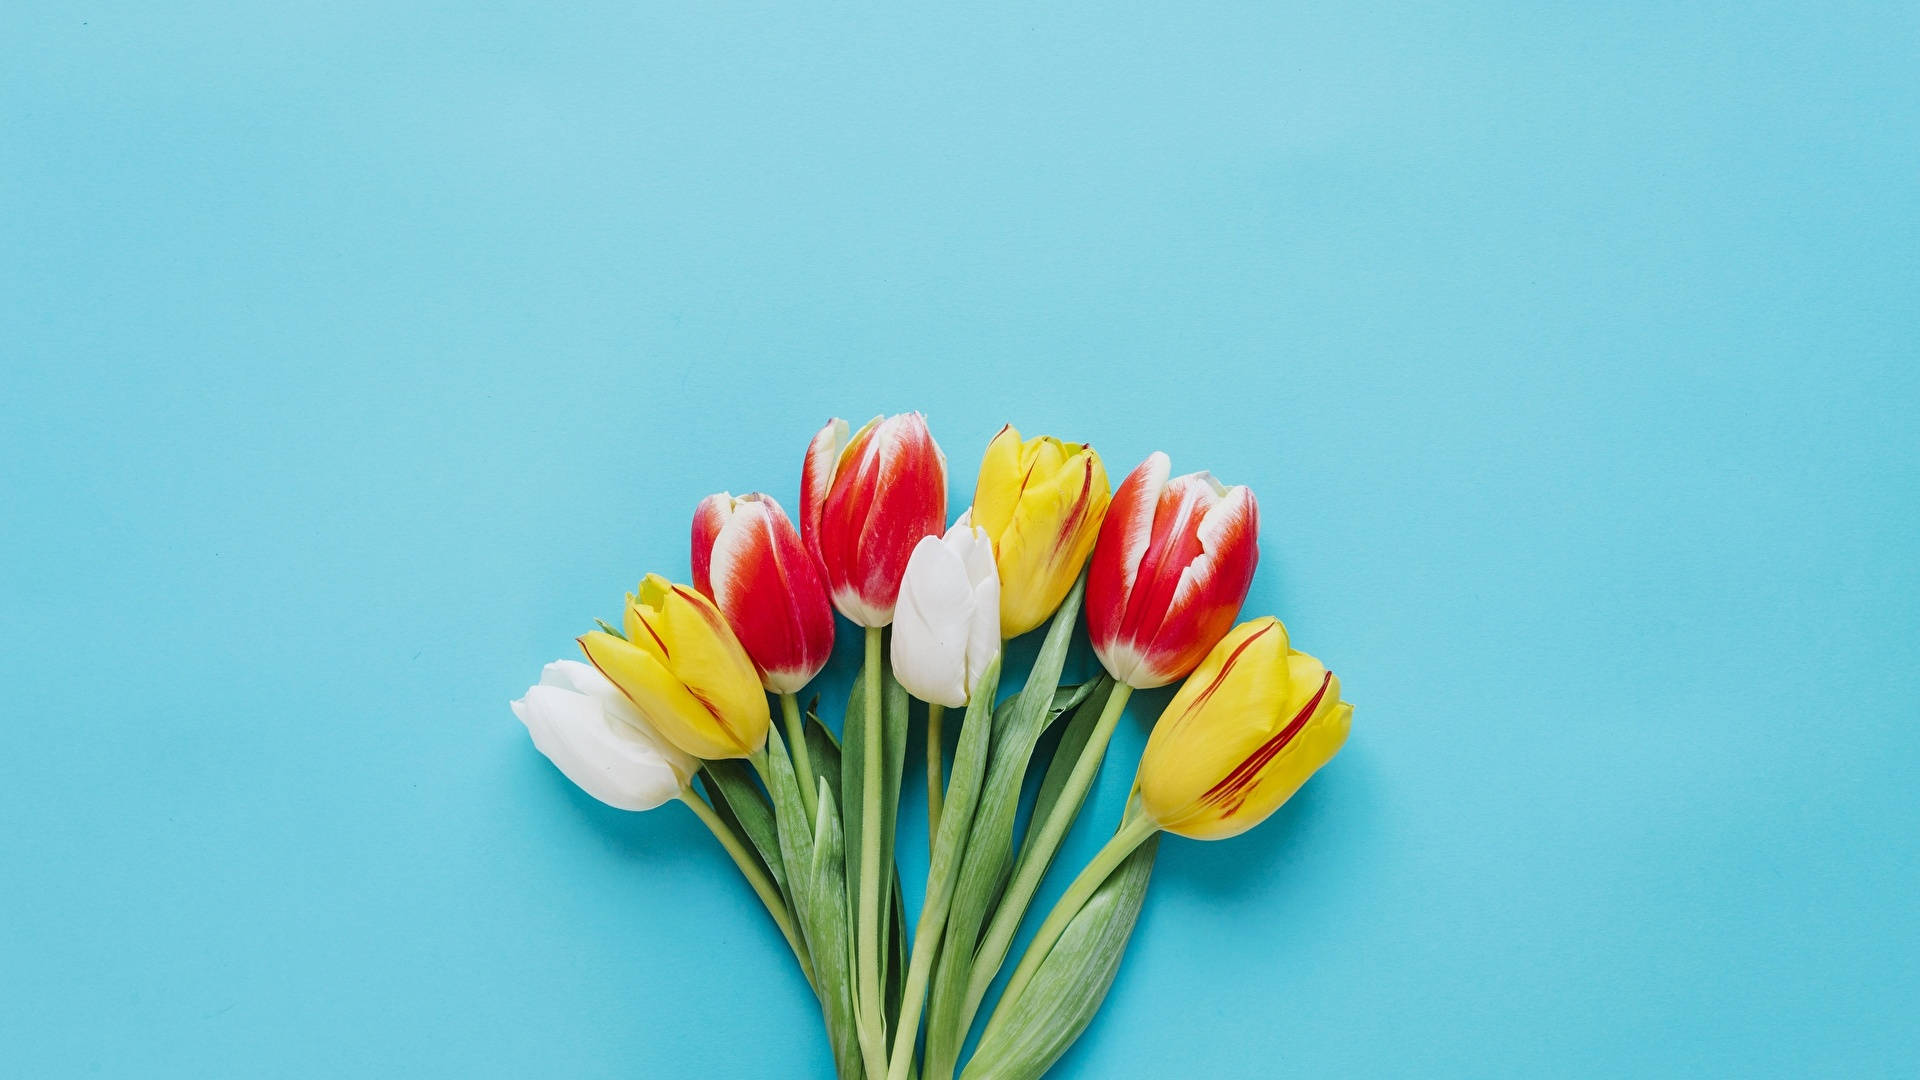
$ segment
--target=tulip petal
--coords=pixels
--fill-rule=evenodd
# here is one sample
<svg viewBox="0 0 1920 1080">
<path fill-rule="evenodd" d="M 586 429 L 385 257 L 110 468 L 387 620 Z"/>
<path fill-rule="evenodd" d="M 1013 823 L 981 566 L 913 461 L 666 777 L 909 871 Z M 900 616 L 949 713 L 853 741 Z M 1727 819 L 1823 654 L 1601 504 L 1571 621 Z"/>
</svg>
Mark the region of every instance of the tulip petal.
<svg viewBox="0 0 1920 1080">
<path fill-rule="evenodd" d="M 823 667 L 830 655 L 834 633 L 831 608 L 817 567 L 776 500 L 757 492 L 733 501 L 733 512 L 713 537 L 703 560 L 699 546 L 701 518 L 695 515 L 695 571 L 706 565 L 708 583 L 703 586 L 696 571 L 696 588 L 713 600 L 745 649 L 768 688 L 778 693 L 797 692 Z"/>
<path fill-rule="evenodd" d="M 810 442 L 803 465 L 800 508 L 802 534 L 809 551 L 817 561 L 821 559 L 819 544 L 821 517 L 840 462 L 850 439 L 849 426 L 845 420 L 836 417 L 829 420 Z"/>
<path fill-rule="evenodd" d="M 686 782 L 648 737 L 607 713 L 598 697 L 542 681 L 510 706 L 527 729 L 537 749 L 584 791 L 605 804 L 626 810 L 642 812 L 677 797 Z"/>
<path fill-rule="evenodd" d="M 1191 547 L 1195 551 L 1178 574 L 1157 625 L 1144 625 L 1135 639 L 1163 643 L 1174 647 L 1147 652 L 1142 668 L 1163 684 L 1185 675 L 1231 627 L 1250 588 L 1258 559 L 1258 508 L 1250 489 L 1239 485 L 1208 507 L 1193 531 Z"/>
<path fill-rule="evenodd" d="M 912 412 L 870 422 L 847 443 L 819 516 L 817 550 L 833 602 L 849 618 L 863 626 L 884 626 L 891 620 L 905 563 L 921 537 L 938 533 L 945 523 L 945 463 L 921 415 Z"/>
<path fill-rule="evenodd" d="M 1023 445 L 1020 433 L 1012 424 L 1006 424 L 990 441 L 983 456 L 970 514 L 973 523 L 985 529 L 990 536 L 999 537 L 1011 525 L 1027 476 L 1022 462 Z"/>
<path fill-rule="evenodd" d="M 1113 495 L 1089 565 L 1085 603 L 1090 637 L 1102 664 L 1119 680 L 1132 684 L 1132 675 L 1141 662 L 1140 652 L 1133 640 L 1123 634 L 1130 596 L 1138 577 L 1140 562 L 1152 541 L 1157 508 L 1170 474 L 1170 458 L 1157 450 L 1127 475 Z"/>
<path fill-rule="evenodd" d="M 700 703 L 729 742 L 739 748 L 739 757 L 758 749 L 770 716 L 759 674 L 717 608 L 703 596 L 684 586 L 673 585 L 663 598 L 659 610 L 662 634 L 673 650 L 667 665 L 673 677 Z"/>
<path fill-rule="evenodd" d="M 681 750 L 700 759 L 723 759 L 743 756 L 750 749 L 742 746 L 743 741 L 711 718 L 711 710 L 695 696 L 653 654 L 613 635 L 595 630 L 579 638 L 580 647 L 597 669 L 624 692 L 656 731 Z"/>
<path fill-rule="evenodd" d="M 915 698 L 951 707 L 967 704 L 968 686 L 966 663 L 974 599 L 963 557 L 939 537 L 926 536 L 915 546 L 901 583 L 891 643 L 891 657 L 895 677 Z"/>
<path fill-rule="evenodd" d="M 729 493 L 724 492 L 710 495 L 697 506 L 693 517 L 690 543 L 692 580 L 696 589 L 706 595 L 715 596 L 711 581 L 711 563 L 715 544 L 734 515 L 736 501 Z"/>
<path fill-rule="evenodd" d="M 1136 788 L 1142 808 L 1164 829 L 1197 839 L 1215 839 L 1239 834 L 1271 814 L 1340 749 L 1350 725 L 1351 707 L 1340 700 L 1340 683 L 1317 659 L 1291 648 L 1283 625 L 1269 616 L 1238 625 L 1211 651 L 1173 698 L 1156 725 L 1141 760 Z"/>
</svg>

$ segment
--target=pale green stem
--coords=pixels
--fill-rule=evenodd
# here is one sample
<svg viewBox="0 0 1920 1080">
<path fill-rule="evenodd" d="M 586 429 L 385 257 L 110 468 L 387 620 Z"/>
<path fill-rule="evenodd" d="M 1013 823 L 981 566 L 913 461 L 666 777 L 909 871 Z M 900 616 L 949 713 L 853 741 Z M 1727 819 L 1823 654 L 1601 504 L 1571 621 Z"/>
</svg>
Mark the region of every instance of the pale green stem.
<svg viewBox="0 0 1920 1080">
<path fill-rule="evenodd" d="M 805 728 L 795 693 L 787 692 L 779 695 L 788 742 L 803 806 L 809 822 L 815 820 L 817 809 L 817 781 L 813 771 Z"/>
<path fill-rule="evenodd" d="M 1043 922 L 1010 979 L 982 1035 L 983 1043 L 1012 1015 L 1021 995 L 1070 923 L 1119 864 L 1159 828 L 1143 814 L 1131 807 L 1120 828 L 1074 880 Z"/>
<path fill-rule="evenodd" d="M 943 819 L 945 836 L 936 827 L 930 855 L 927 889 L 913 940 L 886 1080 L 908 1080 L 912 1067 L 912 1059 L 935 957 L 943 934 L 956 884 L 955 876 L 981 782 L 987 738 L 969 742 L 965 726 L 953 777 L 956 786 L 950 815 Z M 974 703 L 967 713 L 965 724 L 992 724 L 992 695 L 998 684 L 999 662 L 997 658 L 973 689 Z M 940 706 L 934 704 L 930 736 L 937 738 Z"/>
<path fill-rule="evenodd" d="M 861 1042 L 869 1078 L 884 1076 L 886 1060 L 880 960 L 881 830 L 884 740 L 881 713 L 882 686 L 881 665 L 882 628 L 866 628 L 864 667 L 864 732 L 861 835 L 861 866 L 856 947 Z"/>
<path fill-rule="evenodd" d="M 944 800 L 942 723 L 945 706 L 938 703 L 929 703 L 926 739 L 929 844 L 931 848 L 937 841 Z"/>
<path fill-rule="evenodd" d="M 1116 683 L 1049 816 L 1029 849 L 1023 852 L 1016 877 L 1007 888 L 992 921 L 977 950 L 962 1015 L 970 1023 L 1002 965 L 1024 915 L 1098 773 L 1114 729 L 1133 690 L 1128 684 Z"/>
<path fill-rule="evenodd" d="M 810 986 L 814 986 L 814 972 L 805 948 L 796 931 L 786 904 L 776 887 L 724 820 L 698 795 L 689 788 L 683 788 L 678 796 L 710 830 L 730 856 L 764 904 L 793 951 Z"/>
</svg>

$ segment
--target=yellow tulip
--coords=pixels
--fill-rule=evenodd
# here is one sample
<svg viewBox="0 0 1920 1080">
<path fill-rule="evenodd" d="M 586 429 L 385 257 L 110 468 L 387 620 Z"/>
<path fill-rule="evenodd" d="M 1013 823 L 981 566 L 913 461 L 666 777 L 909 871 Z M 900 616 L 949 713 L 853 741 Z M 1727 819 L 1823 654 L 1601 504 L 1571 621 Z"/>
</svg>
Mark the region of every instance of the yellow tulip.
<svg viewBox="0 0 1920 1080">
<path fill-rule="evenodd" d="M 1352 706 L 1340 700 L 1340 682 L 1316 658 L 1291 649 L 1286 629 L 1276 618 L 1264 617 L 1236 626 L 1206 657 L 1173 698 L 1153 730 L 1139 767 L 1135 788 L 1141 810 L 1158 828 L 1197 839 L 1221 839 L 1242 833 L 1271 815 L 1343 746 L 1351 727 Z"/>
<path fill-rule="evenodd" d="M 649 574 L 627 601 L 624 622 L 625 638 L 601 630 L 588 633 L 578 640 L 591 663 L 628 697 L 658 732 L 682 751 L 707 760 L 751 757 L 765 744 L 770 723 L 769 706 L 756 667 L 712 602 L 690 587 L 674 584 L 658 574 Z"/>
<path fill-rule="evenodd" d="M 985 530 L 992 543 L 1001 582 L 1001 634 L 1010 639 L 1038 627 L 1059 606 L 1091 553 L 1112 495 L 1100 456 L 1089 446 L 1043 436 L 1023 440 L 1013 425 L 1007 425 L 993 438 L 984 454 L 969 522 Z"/>
</svg>

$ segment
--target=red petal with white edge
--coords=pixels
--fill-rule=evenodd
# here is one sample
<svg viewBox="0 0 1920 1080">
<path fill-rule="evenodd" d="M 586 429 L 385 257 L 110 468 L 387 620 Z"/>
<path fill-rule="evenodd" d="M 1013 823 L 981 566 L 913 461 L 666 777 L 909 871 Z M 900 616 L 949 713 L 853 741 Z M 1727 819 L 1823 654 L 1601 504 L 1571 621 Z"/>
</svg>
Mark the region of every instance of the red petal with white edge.
<svg viewBox="0 0 1920 1080">
<path fill-rule="evenodd" d="M 849 440 L 849 426 L 845 420 L 836 417 L 829 420 L 810 441 L 803 466 L 800 497 L 800 524 L 806 547 L 817 563 L 821 558 L 819 548 L 820 518 L 845 448 Z"/>
<path fill-rule="evenodd" d="M 714 595 L 710 582 L 710 568 L 713 546 L 733 513 L 734 500 L 730 493 L 716 493 L 705 498 L 697 506 L 693 517 L 691 533 L 691 552 L 692 580 L 696 589 L 711 599 Z"/>
<path fill-rule="evenodd" d="M 1249 488 L 1239 485 L 1211 504 L 1192 537 L 1199 550 L 1180 570 L 1157 626 L 1143 623 L 1135 639 L 1144 659 L 1136 675 L 1135 686 L 1163 685 L 1188 674 L 1231 629 L 1248 592 L 1258 559 L 1258 517 L 1256 500 Z"/>
<path fill-rule="evenodd" d="M 782 508 L 769 496 L 756 493 L 740 497 L 711 547 L 710 574 L 711 596 L 771 689 L 783 693 L 798 691 L 820 670 L 830 655 L 833 636 L 832 613 L 816 567 Z"/>
<path fill-rule="evenodd" d="M 1089 564 L 1086 605 L 1090 636 L 1097 652 L 1111 672 L 1122 674 L 1108 655 L 1121 647 L 1121 630 L 1140 562 L 1151 543 L 1156 509 L 1171 470 L 1167 454 L 1156 451 L 1126 476 L 1112 497 Z"/>
</svg>

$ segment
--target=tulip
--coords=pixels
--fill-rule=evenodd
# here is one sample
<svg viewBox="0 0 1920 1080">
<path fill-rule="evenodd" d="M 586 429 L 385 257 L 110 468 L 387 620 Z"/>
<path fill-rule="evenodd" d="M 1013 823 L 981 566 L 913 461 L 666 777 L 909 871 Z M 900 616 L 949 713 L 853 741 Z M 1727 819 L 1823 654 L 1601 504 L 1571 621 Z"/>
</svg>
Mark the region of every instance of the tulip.
<svg viewBox="0 0 1920 1080">
<path fill-rule="evenodd" d="M 1000 582 L 987 533 L 962 519 L 942 537 L 926 536 L 915 546 L 902 579 L 891 642 L 891 658 L 896 677 L 906 690 L 929 703 L 926 745 L 930 843 L 937 839 L 944 801 L 942 720 L 945 707 L 964 707 L 984 674 L 1001 653 Z"/>
<path fill-rule="evenodd" d="M 858 964 L 858 1009 L 867 1065 L 884 1062 L 884 1020 L 880 1007 L 880 805 L 882 736 L 880 710 L 881 628 L 892 621 L 907 560 L 922 537 L 941 534 L 946 524 L 946 462 L 920 413 L 873 419 L 849 438 L 847 422 L 834 418 L 811 441 L 803 468 L 801 506 L 802 535 L 821 569 L 833 603 L 847 618 L 867 629 L 864 663 L 865 735 L 859 891 L 854 951 Z"/>
<path fill-rule="evenodd" d="M 1291 648 L 1285 625 L 1269 615 L 1237 626 L 1213 650 L 1173 698 L 1153 730 L 1139 766 L 1136 788 L 1140 810 L 1160 829 L 1196 839 L 1219 839 L 1238 835 L 1270 816 L 1343 746 L 1351 726 L 1352 706 L 1340 699 L 1340 681 L 1316 658 Z"/>
<path fill-rule="evenodd" d="M 946 525 L 946 462 L 919 412 L 871 420 L 849 438 L 847 422 L 836 418 L 823 427 L 810 444 L 803 470 L 801 501 L 802 530 L 808 548 L 819 564 L 834 605 L 854 623 L 870 629 L 890 624 L 907 560 L 921 537 L 940 534 Z"/>
<path fill-rule="evenodd" d="M 946 524 L 946 462 L 920 413 L 873 419 L 849 437 L 847 423 L 835 417 L 811 441 L 803 468 L 801 506 L 802 535 L 821 569 L 833 603 L 850 620 L 867 629 L 863 667 L 865 709 L 858 891 L 854 948 L 858 1014 L 863 1053 L 870 1075 L 883 1072 L 885 1060 L 880 918 L 881 756 L 881 631 L 893 618 L 906 563 L 922 537 L 941 534 Z"/>
<path fill-rule="evenodd" d="M 1342 748 L 1351 727 L 1353 707 L 1340 699 L 1340 683 L 1319 660 L 1291 648 L 1285 625 L 1269 615 L 1234 627 L 1209 653 L 1163 711 L 1143 754 L 1123 825 L 1069 887 L 1041 927 L 1007 985 L 987 1032 L 991 1035 L 1014 1011 L 1019 997 L 1067 925 L 1116 866 L 1149 837 L 1162 830 L 1205 841 L 1236 836 L 1269 817 Z"/>
<path fill-rule="evenodd" d="M 814 980 L 812 965 L 782 893 L 728 823 L 689 786 L 701 762 L 660 735 L 623 692 L 595 667 L 578 661 L 562 660 L 545 665 L 539 682 L 509 705 L 530 733 L 536 748 L 580 788 L 601 802 L 621 810 L 647 811 L 675 799 L 687 805 L 715 836 L 759 896 L 792 949 L 810 985 Z"/>
<path fill-rule="evenodd" d="M 767 689 L 779 695 L 804 809 L 811 820 L 816 807 L 816 780 L 796 695 L 829 660 L 834 637 L 833 612 L 816 563 L 778 502 L 768 495 L 753 493 L 737 498 L 721 492 L 700 502 L 692 522 L 692 568 L 695 588 L 716 604 L 756 667 Z"/>
<path fill-rule="evenodd" d="M 1115 678 L 1136 690 L 1165 685 L 1189 673 L 1230 628 L 1249 589 L 1257 560 L 1257 507 L 1251 491 L 1243 486 L 1223 487 L 1206 471 L 1169 479 L 1170 463 L 1165 453 L 1155 452 L 1123 481 L 1113 499 L 1092 556 L 1087 587 L 1088 629 L 1096 655 Z"/>
<path fill-rule="evenodd" d="M 797 693 L 819 672 L 831 655 L 834 633 L 832 610 L 817 568 L 780 504 L 767 494 L 752 493 L 737 498 L 723 492 L 704 499 L 695 511 L 692 528 L 693 586 L 716 605 L 751 659 L 767 689 L 778 694 Z"/>
<path fill-rule="evenodd" d="M 771 719 L 758 671 L 714 603 L 696 591 L 651 573 L 628 599 L 624 620 L 625 637 L 604 631 L 589 632 L 578 641 L 591 663 L 628 697 L 665 738 L 686 753 L 707 760 L 754 757 L 766 741 Z"/>
<path fill-rule="evenodd" d="M 1010 639 L 1040 626 L 1060 604 L 1093 549 L 1110 501 L 1109 481 L 1099 455 L 1089 446 L 1040 435 L 1023 441 L 1018 430 L 1007 424 L 990 442 L 983 458 L 969 520 L 990 535 L 1001 581 L 1001 633 Z"/>
<path fill-rule="evenodd" d="M 996 573 L 994 554 L 985 530 L 962 522 L 949 529 L 943 537 L 926 536 L 913 549 L 901 582 L 891 644 L 891 656 L 896 678 L 911 694 L 933 704 L 949 707 L 966 706 L 973 686 L 1001 651 L 1001 583 Z"/>
<path fill-rule="evenodd" d="M 527 729 L 537 749 L 587 794 L 610 806 L 629 811 L 647 811 L 680 796 L 699 767 L 699 762 L 661 737 L 617 688 L 594 668 L 578 661 L 561 660 L 545 665 L 540 681 L 510 707 Z"/>
</svg>

